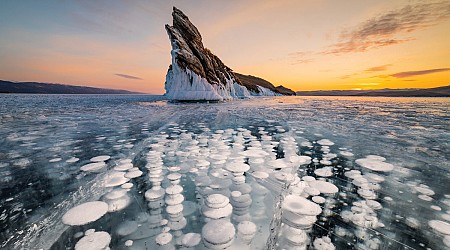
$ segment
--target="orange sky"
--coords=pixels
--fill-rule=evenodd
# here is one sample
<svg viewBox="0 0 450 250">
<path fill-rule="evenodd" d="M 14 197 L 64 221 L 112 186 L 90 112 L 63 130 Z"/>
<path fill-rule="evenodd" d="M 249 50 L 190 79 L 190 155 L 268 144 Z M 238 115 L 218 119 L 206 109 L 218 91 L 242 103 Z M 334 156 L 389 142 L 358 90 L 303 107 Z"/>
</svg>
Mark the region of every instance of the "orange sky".
<svg viewBox="0 0 450 250">
<path fill-rule="evenodd" d="M 186 13 L 202 34 L 204 44 L 236 72 L 259 76 L 277 85 L 281 84 L 296 90 L 408 88 L 422 88 L 450 85 L 450 1 L 380 0 L 348 0 L 344 1 L 302 0 L 260 1 L 256 0 L 234 1 L 146 1 L 142 0 L 122 1 L 0 1 L 0 80 L 53 82 L 128 90 L 159 94 L 164 93 L 165 74 L 170 63 L 170 43 L 164 29 L 164 23 L 171 23 L 171 9 L 173 4 Z"/>
</svg>

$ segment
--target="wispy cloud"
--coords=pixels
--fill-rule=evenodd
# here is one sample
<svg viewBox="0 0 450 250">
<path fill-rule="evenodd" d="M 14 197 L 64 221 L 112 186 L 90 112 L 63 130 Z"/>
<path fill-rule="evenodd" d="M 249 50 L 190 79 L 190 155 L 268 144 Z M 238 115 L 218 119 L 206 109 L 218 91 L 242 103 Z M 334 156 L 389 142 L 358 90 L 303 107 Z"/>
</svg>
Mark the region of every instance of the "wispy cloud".
<svg viewBox="0 0 450 250">
<path fill-rule="evenodd" d="M 385 13 L 381 13 L 374 17 L 369 19 L 352 29 L 341 33 L 339 42 L 333 45 L 327 50 L 321 53 L 326 54 L 333 54 L 337 55 L 355 52 L 363 52 L 368 50 L 392 45 L 406 42 L 414 39 L 411 38 L 403 38 L 398 36 L 438 24 L 450 18 L 450 1 L 436 2 L 431 2 L 424 1 L 424 2 L 406 6 L 402 8 Z"/>
<path fill-rule="evenodd" d="M 125 78 L 135 80 L 143 80 L 142 78 L 130 75 L 124 74 L 117 74 L 119 73 L 115 74 L 114 75 Z"/>
<path fill-rule="evenodd" d="M 342 79 L 347 79 L 366 74 L 369 74 L 375 72 L 379 72 L 387 70 L 388 67 L 392 66 L 392 64 L 384 64 L 386 65 L 375 66 L 356 73 L 344 75 L 339 78 Z M 379 78 L 379 76 L 373 76 L 370 78 Z"/>
<path fill-rule="evenodd" d="M 305 51 L 299 51 L 297 52 L 289 53 L 288 56 L 291 62 L 291 65 L 302 64 L 313 62 L 314 60 L 312 57 L 313 53 L 309 51 L 303 52 Z"/>
<path fill-rule="evenodd" d="M 369 68 L 365 70 L 364 71 L 364 72 L 369 73 L 374 72 L 378 72 L 387 70 L 388 67 L 392 65 L 391 64 L 387 64 L 385 65 L 377 66 Z"/>
<path fill-rule="evenodd" d="M 440 72 L 449 71 L 450 69 L 450 68 L 437 68 L 439 69 L 434 69 L 415 71 L 411 71 L 401 72 L 390 75 L 390 76 L 398 78 L 412 77 L 415 76 L 429 74 Z"/>
</svg>

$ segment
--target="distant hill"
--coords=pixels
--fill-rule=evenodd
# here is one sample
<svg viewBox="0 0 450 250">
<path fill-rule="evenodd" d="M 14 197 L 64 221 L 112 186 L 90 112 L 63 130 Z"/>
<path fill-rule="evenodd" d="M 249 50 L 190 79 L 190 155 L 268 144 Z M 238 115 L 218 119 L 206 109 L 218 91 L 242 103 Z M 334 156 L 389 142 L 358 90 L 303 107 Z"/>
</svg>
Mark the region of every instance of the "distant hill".
<svg viewBox="0 0 450 250">
<path fill-rule="evenodd" d="M 448 86 L 439 87 L 435 88 L 417 89 L 393 89 L 371 90 L 334 90 L 312 91 L 299 91 L 295 93 L 300 96 L 374 96 L 397 97 L 450 97 L 450 85 Z"/>
<path fill-rule="evenodd" d="M 10 81 L 0 80 L 0 93 L 19 93 L 42 94 L 138 94 L 138 92 L 132 92 L 124 90 L 119 90 L 98 88 L 81 86 L 77 86 L 60 84 L 49 83 L 29 82 L 14 82 Z"/>
<path fill-rule="evenodd" d="M 259 85 L 260 86 L 269 89 L 274 92 L 279 93 L 283 95 L 295 95 L 295 92 L 290 89 L 285 87 L 281 85 L 276 87 L 271 83 L 268 81 L 258 77 L 250 75 L 245 75 L 234 72 L 234 74 L 242 84 L 243 85 L 248 89 L 257 92 L 259 91 L 257 86 Z"/>
</svg>

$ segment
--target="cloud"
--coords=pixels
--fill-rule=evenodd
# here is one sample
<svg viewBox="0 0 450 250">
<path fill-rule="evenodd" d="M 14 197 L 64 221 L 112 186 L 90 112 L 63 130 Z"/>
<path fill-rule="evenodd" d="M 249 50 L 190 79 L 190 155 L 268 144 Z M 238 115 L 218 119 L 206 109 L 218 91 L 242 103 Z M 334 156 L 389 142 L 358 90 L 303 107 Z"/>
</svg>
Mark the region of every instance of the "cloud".
<svg viewBox="0 0 450 250">
<path fill-rule="evenodd" d="M 450 68 L 437 68 L 439 69 L 434 69 L 415 71 L 411 71 L 401 72 L 390 75 L 390 76 L 398 78 L 402 78 L 415 76 L 429 74 L 440 72 L 449 71 L 450 69 Z"/>
<path fill-rule="evenodd" d="M 124 74 L 114 74 L 114 75 L 125 78 L 135 80 L 142 80 L 144 79 L 135 76 Z"/>
<path fill-rule="evenodd" d="M 365 21 L 351 30 L 343 31 L 340 36 L 340 41 L 332 46 L 321 54 L 333 54 L 338 55 L 348 53 L 369 51 L 367 50 L 403 43 L 412 40 L 411 38 L 398 38 L 399 35 L 406 34 L 435 25 L 450 19 L 450 1 L 438 2 L 425 2 L 406 6 L 399 9 L 380 14 Z"/>
<path fill-rule="evenodd" d="M 390 66 L 392 65 L 390 64 L 385 64 L 387 65 L 383 65 L 369 68 L 365 70 L 363 71 L 367 73 L 375 72 L 384 71 Z"/>
<path fill-rule="evenodd" d="M 369 68 L 360 72 L 355 73 L 351 74 L 344 75 L 339 78 L 341 79 L 347 79 L 367 73 L 370 73 L 384 71 L 390 66 L 392 66 L 392 64 L 384 64 L 386 65 L 382 65 Z M 379 76 L 373 76 L 370 78 L 380 78 L 381 76 L 377 75 Z"/>
<path fill-rule="evenodd" d="M 302 51 L 298 51 L 298 52 L 289 53 L 288 56 L 291 61 L 291 65 L 302 64 L 313 62 L 314 60 L 312 57 L 313 53 L 308 51 L 306 52 Z"/>
</svg>

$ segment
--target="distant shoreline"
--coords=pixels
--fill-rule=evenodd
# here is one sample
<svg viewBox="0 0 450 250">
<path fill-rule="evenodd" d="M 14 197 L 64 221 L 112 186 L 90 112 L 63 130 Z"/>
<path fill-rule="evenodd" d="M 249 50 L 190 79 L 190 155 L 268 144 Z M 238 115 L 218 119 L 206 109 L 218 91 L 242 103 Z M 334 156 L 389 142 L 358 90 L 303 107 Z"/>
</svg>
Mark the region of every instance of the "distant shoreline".
<svg viewBox="0 0 450 250">
<path fill-rule="evenodd" d="M 83 86 L 69 85 L 54 83 L 27 82 L 14 82 L 10 81 L 0 80 L 0 93 L 3 94 L 145 94 L 145 93 L 122 90 L 99 88 Z"/>
<path fill-rule="evenodd" d="M 369 96 L 378 97 L 450 97 L 450 85 L 441 87 L 420 89 L 393 89 L 371 90 L 331 90 L 309 91 L 296 91 L 297 96 L 362 96 L 371 97 Z"/>
</svg>

